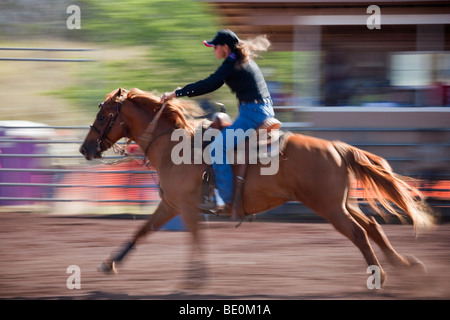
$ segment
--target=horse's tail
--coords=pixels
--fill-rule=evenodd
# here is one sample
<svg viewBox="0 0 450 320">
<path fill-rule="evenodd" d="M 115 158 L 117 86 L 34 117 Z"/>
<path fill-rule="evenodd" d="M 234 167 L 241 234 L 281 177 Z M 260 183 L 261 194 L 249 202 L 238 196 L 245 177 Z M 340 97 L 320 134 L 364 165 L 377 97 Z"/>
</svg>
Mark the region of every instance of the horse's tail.
<svg viewBox="0 0 450 320">
<path fill-rule="evenodd" d="M 382 215 L 384 214 L 376 206 L 377 199 L 387 211 L 399 217 L 402 222 L 404 222 L 404 218 L 393 205 L 394 204 L 410 217 L 415 227 L 416 232 L 434 225 L 434 216 L 431 210 L 426 204 L 424 195 L 418 190 L 406 182 L 407 180 L 412 181 L 412 178 L 399 175 L 394 173 L 387 161 L 383 158 L 366 151 L 362 150 L 339 141 L 334 141 L 333 145 L 357 180 L 361 183 L 365 192 L 366 199 L 371 207 L 377 212 Z"/>
</svg>

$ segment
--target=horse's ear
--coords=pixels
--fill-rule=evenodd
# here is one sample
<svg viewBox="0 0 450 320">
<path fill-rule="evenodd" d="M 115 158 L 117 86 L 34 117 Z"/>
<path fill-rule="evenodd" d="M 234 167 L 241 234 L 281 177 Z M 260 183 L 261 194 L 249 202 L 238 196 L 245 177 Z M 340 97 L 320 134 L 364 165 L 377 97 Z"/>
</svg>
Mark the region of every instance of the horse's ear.
<svg viewBox="0 0 450 320">
<path fill-rule="evenodd" d="M 119 88 L 117 92 L 117 96 L 120 97 L 122 94 L 122 88 Z"/>
</svg>

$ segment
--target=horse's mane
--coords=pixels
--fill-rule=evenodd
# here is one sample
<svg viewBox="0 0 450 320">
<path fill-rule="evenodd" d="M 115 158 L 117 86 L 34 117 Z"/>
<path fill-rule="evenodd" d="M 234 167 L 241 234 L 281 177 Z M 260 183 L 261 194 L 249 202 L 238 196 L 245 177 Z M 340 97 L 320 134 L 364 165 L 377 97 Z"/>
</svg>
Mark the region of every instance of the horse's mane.
<svg viewBox="0 0 450 320">
<path fill-rule="evenodd" d="M 197 117 L 203 114 L 202 109 L 194 102 L 178 99 L 172 99 L 168 101 L 162 113 L 161 118 L 164 118 L 170 122 L 173 123 L 176 128 L 182 128 L 188 131 L 192 135 L 194 132 L 194 127 L 192 121 L 187 120 L 190 118 Z M 158 95 L 148 92 L 146 92 L 136 88 L 132 88 L 127 92 L 126 98 L 138 104 L 146 110 L 156 113 L 163 106 Z M 115 92 L 117 93 L 118 88 Z"/>
</svg>

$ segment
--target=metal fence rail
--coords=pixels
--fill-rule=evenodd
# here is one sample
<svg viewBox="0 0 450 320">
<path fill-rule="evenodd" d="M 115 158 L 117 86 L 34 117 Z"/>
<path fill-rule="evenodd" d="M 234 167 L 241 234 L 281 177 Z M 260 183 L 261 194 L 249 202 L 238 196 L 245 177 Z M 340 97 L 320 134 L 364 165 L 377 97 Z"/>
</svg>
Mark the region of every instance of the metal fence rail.
<svg viewBox="0 0 450 320">
<path fill-rule="evenodd" d="M 78 147 L 82 142 L 79 134 L 85 134 L 89 128 L 84 126 L 39 126 L 35 127 L 21 126 L 0 126 L 0 205 L 66 202 L 84 202 L 96 204 L 142 204 L 159 202 L 158 187 L 156 172 L 143 167 L 138 163 L 131 162 L 124 166 L 105 166 L 98 164 L 89 164 L 78 152 Z M 302 126 L 293 131 L 305 133 L 332 132 L 410 132 L 414 131 L 435 132 L 450 132 L 450 128 L 434 129 L 414 129 L 394 128 L 390 129 L 380 128 L 359 129 L 337 128 L 314 128 Z M 416 142 L 362 142 L 353 144 L 359 147 L 406 148 L 426 146 L 428 143 Z M 29 130 L 36 132 L 40 130 L 60 130 L 73 132 L 71 136 L 65 136 L 39 137 L 35 139 L 27 135 L 23 136 L 15 136 L 14 131 Z M 450 196 L 450 184 L 444 184 L 435 186 L 425 185 L 421 187 L 423 191 Z M 7 149 L 13 146 L 37 146 L 33 152 L 11 152 Z M 412 162 L 422 160 L 406 156 L 386 159 L 391 162 Z M 450 180 L 450 174 L 446 172 L 437 172 L 433 174 L 439 180 Z M 434 144 L 440 148 L 450 148 L 449 140 Z M 123 157 L 115 155 L 109 155 L 104 160 L 116 160 Z M 450 162 L 449 152 L 441 161 Z M 64 151 L 58 152 L 64 146 L 69 146 Z M 412 172 L 412 176 L 421 177 Z M 138 160 L 145 160 L 142 155 Z"/>
<path fill-rule="evenodd" d="M 6 51 L 6 52 L 10 51 L 41 52 L 86 52 L 95 51 L 92 49 L 83 49 L 61 48 L 36 48 L 14 47 L 0 47 L 0 51 Z M 62 58 L 41 58 L 33 57 L 29 58 L 7 57 L 0 57 L 0 61 L 16 61 L 25 62 L 29 61 L 42 62 L 92 62 L 96 60 L 90 59 L 84 59 Z"/>
</svg>

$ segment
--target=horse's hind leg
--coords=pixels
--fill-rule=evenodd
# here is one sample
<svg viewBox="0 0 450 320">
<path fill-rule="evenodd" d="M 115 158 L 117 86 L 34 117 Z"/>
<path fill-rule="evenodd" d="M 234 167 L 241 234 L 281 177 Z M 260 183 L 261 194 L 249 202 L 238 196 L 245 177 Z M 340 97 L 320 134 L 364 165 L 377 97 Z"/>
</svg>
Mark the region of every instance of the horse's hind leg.
<svg viewBox="0 0 450 320">
<path fill-rule="evenodd" d="M 328 211 L 324 214 L 322 216 L 329 220 L 336 229 L 352 241 L 360 250 L 369 266 L 374 265 L 379 267 L 380 273 L 380 281 L 382 285 L 387 277 L 381 266 L 369 242 L 367 234 L 363 227 L 352 217 L 345 207 L 340 204 L 335 206 L 335 208 Z"/>
<path fill-rule="evenodd" d="M 373 217 L 369 218 L 364 214 L 356 203 L 352 203 L 349 201 L 346 202 L 346 208 L 354 219 L 364 228 L 368 235 L 382 250 L 391 264 L 395 266 L 409 266 L 416 261 L 411 261 L 411 258 L 405 257 L 401 255 L 394 249 L 383 230 L 381 226 L 376 221 Z"/>
</svg>

